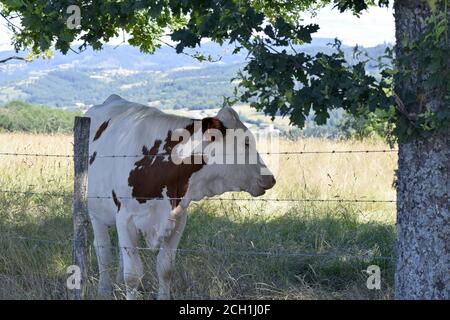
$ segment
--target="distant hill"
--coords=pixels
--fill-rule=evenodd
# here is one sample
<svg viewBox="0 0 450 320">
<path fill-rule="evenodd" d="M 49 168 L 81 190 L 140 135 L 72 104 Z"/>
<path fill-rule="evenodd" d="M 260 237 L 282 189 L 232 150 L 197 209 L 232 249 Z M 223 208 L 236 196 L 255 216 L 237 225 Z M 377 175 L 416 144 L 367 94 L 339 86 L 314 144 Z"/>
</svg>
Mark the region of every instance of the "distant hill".
<svg viewBox="0 0 450 320">
<path fill-rule="evenodd" d="M 136 48 L 126 45 L 116 47 L 106 46 L 100 51 L 87 50 L 80 54 L 70 53 L 65 56 L 56 52 L 54 58 L 47 60 L 36 60 L 30 63 L 16 62 L 0 65 L 0 106 L 12 100 L 22 100 L 30 103 L 65 108 L 83 108 L 103 102 L 110 94 L 116 93 L 130 100 L 159 107 L 163 109 L 208 109 L 217 107 L 223 102 L 223 97 L 232 95 L 234 84 L 230 81 L 244 65 L 247 53 L 243 51 L 235 55 L 232 54 L 233 46 L 222 46 L 209 42 L 202 45 L 199 51 L 214 58 L 222 58 L 218 63 L 201 63 L 185 55 L 177 54 L 171 47 L 162 47 L 153 55 L 143 54 Z M 321 51 L 330 53 L 333 49 L 326 44 L 333 43 L 333 39 L 315 39 L 312 43 L 296 49 L 312 54 Z M 386 45 L 366 49 L 371 56 L 378 56 L 384 52 Z M 352 59 L 352 48 L 343 46 L 348 58 Z M 0 58 L 10 56 L 14 52 L 0 52 Z M 370 70 L 376 74 L 378 70 Z"/>
</svg>

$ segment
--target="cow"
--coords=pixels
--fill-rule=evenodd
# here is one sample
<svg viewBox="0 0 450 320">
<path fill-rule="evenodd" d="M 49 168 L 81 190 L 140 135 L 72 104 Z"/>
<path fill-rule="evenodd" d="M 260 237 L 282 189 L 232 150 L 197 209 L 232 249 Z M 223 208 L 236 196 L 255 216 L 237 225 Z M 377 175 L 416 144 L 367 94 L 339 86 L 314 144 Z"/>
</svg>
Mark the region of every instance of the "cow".
<svg viewBox="0 0 450 320">
<path fill-rule="evenodd" d="M 275 179 L 256 151 L 256 162 L 250 162 L 250 140 L 255 138 L 240 120 L 238 114 L 230 107 L 221 108 L 216 116 L 197 120 L 165 113 L 159 109 L 128 101 L 116 95 L 112 95 L 102 104 L 91 107 L 85 115 L 91 119 L 90 139 L 89 146 L 90 152 L 88 176 L 88 209 L 94 232 L 94 242 L 99 268 L 99 282 L 98 291 L 100 296 L 110 296 L 113 291 L 109 271 L 112 261 L 112 249 L 108 230 L 109 226 L 116 226 L 118 237 L 120 259 L 116 282 L 125 283 L 127 299 L 135 299 L 139 293 L 138 289 L 143 276 L 143 267 L 138 248 L 138 241 L 142 234 L 148 248 L 158 251 L 156 269 L 159 283 L 158 299 L 170 299 L 171 276 L 174 269 L 175 253 L 186 223 L 187 209 L 191 201 L 196 201 L 230 191 L 245 191 L 254 196 L 259 196 L 275 185 Z M 226 138 L 232 133 L 232 129 L 239 129 L 247 135 L 243 149 L 248 156 L 243 163 L 225 161 L 229 151 L 221 152 L 221 146 L 226 145 L 227 140 L 234 141 L 236 137 Z M 206 149 L 214 146 L 218 154 L 212 152 L 209 158 L 203 154 Z M 231 150 L 237 153 L 239 144 Z M 200 135 L 201 139 L 193 138 Z M 191 136 L 185 137 L 185 132 Z"/>
</svg>

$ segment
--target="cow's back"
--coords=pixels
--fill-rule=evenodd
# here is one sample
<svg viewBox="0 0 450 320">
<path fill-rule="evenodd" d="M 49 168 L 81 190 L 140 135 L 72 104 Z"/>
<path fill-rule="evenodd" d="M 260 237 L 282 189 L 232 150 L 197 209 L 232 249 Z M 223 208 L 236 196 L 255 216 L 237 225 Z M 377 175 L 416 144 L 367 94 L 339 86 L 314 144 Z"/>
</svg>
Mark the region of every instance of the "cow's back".
<svg viewBox="0 0 450 320">
<path fill-rule="evenodd" d="M 103 104 L 94 106 L 89 109 L 86 113 L 85 116 L 91 119 L 90 133 L 91 141 L 93 141 L 99 129 L 102 124 L 112 120 L 116 121 L 120 118 L 124 119 L 125 114 L 131 114 L 141 112 L 146 109 L 153 112 L 161 112 L 154 108 L 150 108 L 136 103 L 130 102 L 124 99 L 117 95 L 112 95 L 106 99 Z M 99 139 L 97 138 L 95 141 Z"/>
</svg>

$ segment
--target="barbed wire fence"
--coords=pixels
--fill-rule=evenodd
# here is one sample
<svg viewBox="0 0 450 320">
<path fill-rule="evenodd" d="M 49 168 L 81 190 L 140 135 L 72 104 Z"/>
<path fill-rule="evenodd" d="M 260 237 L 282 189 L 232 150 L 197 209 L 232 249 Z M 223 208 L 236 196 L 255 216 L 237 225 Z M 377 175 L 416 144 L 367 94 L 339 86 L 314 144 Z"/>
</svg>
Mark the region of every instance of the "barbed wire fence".
<svg viewBox="0 0 450 320">
<path fill-rule="evenodd" d="M 87 203 L 88 199 L 105 199 L 164 200 L 180 200 L 184 198 L 158 198 L 94 195 L 87 195 L 87 172 L 89 165 L 89 136 L 90 118 L 76 117 L 74 129 L 74 154 L 48 154 L 42 153 L 8 152 L 0 151 L 0 157 L 24 157 L 47 158 L 65 158 L 73 160 L 75 173 L 74 180 L 74 192 L 38 192 L 26 190 L 0 189 L 0 194 L 31 196 L 42 196 L 69 199 L 73 200 L 73 208 L 74 238 L 59 240 L 12 233 L 0 234 L 0 239 L 8 239 L 59 246 L 72 246 L 73 258 L 74 265 L 79 266 L 82 272 L 81 288 L 67 294 L 67 297 L 75 299 L 84 299 L 86 295 L 86 285 L 88 281 L 87 271 L 88 267 L 87 248 L 103 247 L 87 243 L 87 233 L 88 220 Z M 253 256 L 268 257 L 316 257 L 329 259 L 360 260 L 366 261 L 379 260 L 393 261 L 392 256 L 368 255 L 357 255 L 344 252 L 313 252 L 278 250 L 274 251 L 242 250 L 226 250 L 210 247 L 205 248 L 177 248 L 172 250 L 183 253 Z M 236 198 L 213 197 L 204 199 L 200 201 L 229 202 L 286 202 L 290 203 L 301 202 L 334 203 L 373 203 L 396 204 L 396 200 L 386 199 L 373 199 L 359 198 L 353 199 L 331 198 Z M 306 155 L 396 153 L 397 149 L 381 149 L 377 150 L 333 150 L 258 152 L 263 155 Z M 129 249 L 151 252 L 157 252 L 160 248 L 138 247 L 127 247 L 113 246 L 114 250 Z M 96 155 L 95 158 L 142 158 L 143 155 Z M 169 156 L 169 153 L 158 153 L 151 155 L 145 155 L 145 157 Z M 197 295 L 183 298 L 206 298 Z M 9 276 L 0 272 L 0 278 L 5 278 Z M 55 275 L 47 278 L 57 278 Z M 23 275 L 24 278 L 32 275 Z M 60 277 L 58 280 L 64 282 Z"/>
</svg>

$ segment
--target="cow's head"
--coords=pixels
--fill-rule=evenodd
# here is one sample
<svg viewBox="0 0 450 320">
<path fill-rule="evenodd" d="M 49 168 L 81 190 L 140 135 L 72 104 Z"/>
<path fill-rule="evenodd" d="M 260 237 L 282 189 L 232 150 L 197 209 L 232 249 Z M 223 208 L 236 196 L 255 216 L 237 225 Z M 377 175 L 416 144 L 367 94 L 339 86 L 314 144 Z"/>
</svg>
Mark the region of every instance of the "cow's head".
<svg viewBox="0 0 450 320">
<path fill-rule="evenodd" d="M 189 193 L 194 200 L 207 196 L 219 195 L 228 191 L 245 191 L 254 196 L 260 196 L 275 185 L 275 178 L 265 164 L 256 150 L 254 136 L 240 120 L 238 115 L 231 107 L 221 108 L 216 117 L 202 119 L 202 130 L 194 130 L 193 135 L 202 133 L 201 147 L 196 149 L 196 154 L 200 150 L 203 155 L 203 165 L 201 169 L 193 174 L 189 187 Z"/>
</svg>

